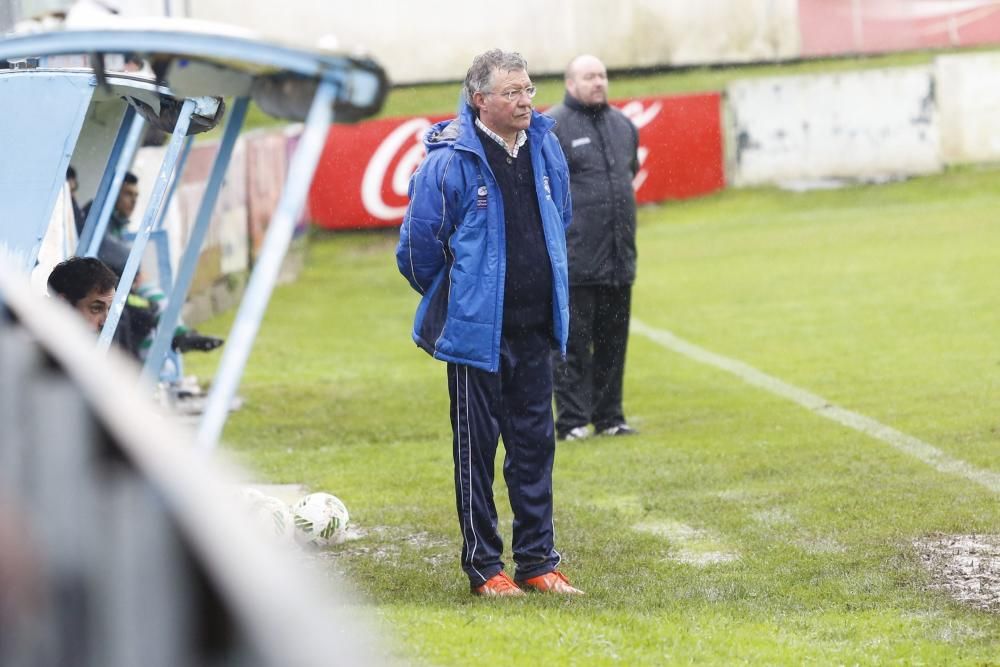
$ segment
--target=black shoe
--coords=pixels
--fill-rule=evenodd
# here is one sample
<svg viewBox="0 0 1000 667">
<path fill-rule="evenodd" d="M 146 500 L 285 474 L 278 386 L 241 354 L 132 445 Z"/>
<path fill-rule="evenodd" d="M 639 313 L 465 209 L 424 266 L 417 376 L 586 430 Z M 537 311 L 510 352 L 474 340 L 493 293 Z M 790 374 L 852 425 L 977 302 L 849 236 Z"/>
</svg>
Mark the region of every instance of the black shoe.
<svg viewBox="0 0 1000 667">
<path fill-rule="evenodd" d="M 215 337 L 202 335 L 193 330 L 175 336 L 172 340 L 172 348 L 176 351 L 183 353 L 194 350 L 203 351 L 210 351 L 216 349 L 224 343 L 223 339 Z"/>
</svg>

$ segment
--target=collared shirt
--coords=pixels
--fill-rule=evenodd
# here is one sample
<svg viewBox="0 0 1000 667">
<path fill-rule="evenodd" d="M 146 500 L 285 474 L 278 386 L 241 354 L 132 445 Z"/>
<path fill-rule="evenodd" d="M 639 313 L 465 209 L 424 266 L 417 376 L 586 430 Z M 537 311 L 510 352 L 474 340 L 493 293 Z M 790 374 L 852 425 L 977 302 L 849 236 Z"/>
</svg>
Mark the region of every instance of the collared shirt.
<svg viewBox="0 0 1000 667">
<path fill-rule="evenodd" d="M 475 121 L 476 126 L 505 149 L 508 155 L 513 158 L 517 157 L 519 149 L 527 140 L 527 135 L 525 130 L 518 130 L 513 148 L 509 148 L 503 138 L 491 130 L 477 117 Z"/>
</svg>

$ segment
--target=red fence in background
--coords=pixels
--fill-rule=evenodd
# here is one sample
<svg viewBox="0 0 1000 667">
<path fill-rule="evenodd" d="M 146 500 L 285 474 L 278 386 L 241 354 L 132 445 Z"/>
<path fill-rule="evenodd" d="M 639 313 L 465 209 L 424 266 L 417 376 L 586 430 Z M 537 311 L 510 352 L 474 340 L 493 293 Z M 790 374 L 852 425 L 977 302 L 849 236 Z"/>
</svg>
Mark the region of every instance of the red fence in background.
<svg viewBox="0 0 1000 667">
<path fill-rule="evenodd" d="M 379 120 L 332 127 L 310 191 L 309 210 L 316 225 L 331 229 L 395 226 L 401 222 L 407 203 L 408 180 L 424 156 L 422 138 L 429 125 L 450 116 L 436 116 Z M 650 97 L 614 102 L 639 128 L 641 169 L 635 180 L 638 202 L 643 203 L 692 197 L 716 191 L 725 186 L 721 121 L 721 99 L 718 92 L 694 95 Z"/>
<path fill-rule="evenodd" d="M 638 98 L 624 103 L 615 103 L 639 128 L 640 147 L 639 152 L 640 170 L 634 182 L 638 203 L 650 203 L 673 199 L 683 199 L 706 194 L 722 189 L 725 183 L 721 113 L 721 95 L 715 92 L 691 95 Z"/>
<path fill-rule="evenodd" d="M 801 56 L 806 57 L 899 51 L 932 48 L 967 46 L 1000 42 L 1000 0 L 799 0 L 799 27 L 801 38 Z"/>
</svg>

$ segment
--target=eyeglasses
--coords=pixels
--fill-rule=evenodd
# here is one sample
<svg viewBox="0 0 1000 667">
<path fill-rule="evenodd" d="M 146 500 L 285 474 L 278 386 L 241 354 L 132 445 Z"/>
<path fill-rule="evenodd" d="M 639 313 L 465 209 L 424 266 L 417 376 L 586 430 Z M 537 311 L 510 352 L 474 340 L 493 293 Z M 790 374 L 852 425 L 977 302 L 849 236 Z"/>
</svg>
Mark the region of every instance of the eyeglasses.
<svg viewBox="0 0 1000 667">
<path fill-rule="evenodd" d="M 537 92 L 537 88 L 534 86 L 530 86 L 523 89 L 515 89 L 499 93 L 493 92 L 484 92 L 488 95 L 491 94 L 498 95 L 504 98 L 509 102 L 513 102 L 521 98 L 522 95 L 526 95 L 530 99 L 534 98 Z"/>
</svg>

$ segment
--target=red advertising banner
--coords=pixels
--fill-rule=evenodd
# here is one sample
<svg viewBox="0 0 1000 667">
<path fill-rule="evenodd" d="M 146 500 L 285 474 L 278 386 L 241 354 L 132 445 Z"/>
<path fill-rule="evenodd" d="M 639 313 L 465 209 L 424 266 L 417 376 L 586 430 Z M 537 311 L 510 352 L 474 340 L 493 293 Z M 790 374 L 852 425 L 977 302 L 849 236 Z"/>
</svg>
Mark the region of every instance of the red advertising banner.
<svg viewBox="0 0 1000 667">
<path fill-rule="evenodd" d="M 799 26 L 801 37 L 801 56 L 806 57 L 859 53 L 870 53 L 932 48 L 967 46 L 1000 42 L 1000 2 L 996 0 L 799 0 Z"/>
<path fill-rule="evenodd" d="M 327 229 L 343 229 L 394 226 L 401 222 L 407 203 L 407 188 L 410 177 L 424 156 L 422 138 L 431 124 L 450 116 L 436 116 L 378 120 L 349 125 L 332 125 L 310 192 L 309 207 L 314 223 Z M 614 102 L 640 129 L 640 170 L 634 182 L 639 203 L 685 198 L 711 193 L 724 187 L 724 178 L 720 95 L 715 93 L 693 95 L 648 97 Z"/>
</svg>

